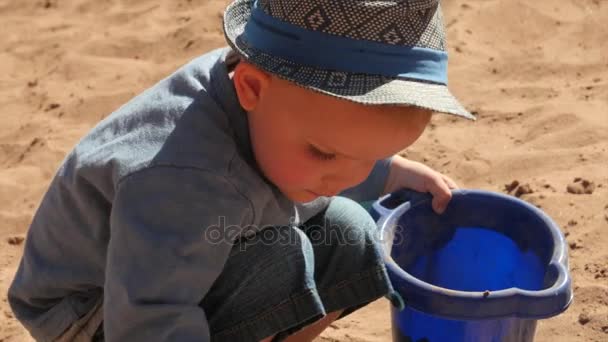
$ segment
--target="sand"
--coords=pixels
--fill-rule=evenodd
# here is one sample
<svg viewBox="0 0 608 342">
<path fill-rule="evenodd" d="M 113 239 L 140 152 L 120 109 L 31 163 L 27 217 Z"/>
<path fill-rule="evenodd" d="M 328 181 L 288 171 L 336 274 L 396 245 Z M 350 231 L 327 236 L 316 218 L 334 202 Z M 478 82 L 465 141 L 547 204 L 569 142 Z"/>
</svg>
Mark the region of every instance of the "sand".
<svg viewBox="0 0 608 342">
<path fill-rule="evenodd" d="M 437 115 L 421 140 L 405 152 L 408 157 L 419 160 L 453 177 L 463 187 L 506 192 L 505 185 L 519 182 L 510 192 L 542 208 L 561 226 L 569 242 L 575 302 L 564 314 L 540 323 L 536 340 L 541 342 L 608 341 L 608 49 L 608 0 L 470 0 L 443 1 L 451 53 L 450 86 L 466 105 L 478 115 L 479 121 L 472 123 Z M 144 0 L 35 0 L 0 0 L 0 118 L 0 293 L 0 341 L 29 341 L 29 336 L 12 315 L 4 295 L 20 259 L 29 222 L 51 178 L 63 158 L 84 133 L 121 104 L 189 60 L 224 43 L 219 23 L 226 1 Z M 317 341 L 390 341 L 389 305 L 381 299 L 357 313 L 331 326 Z"/>
</svg>

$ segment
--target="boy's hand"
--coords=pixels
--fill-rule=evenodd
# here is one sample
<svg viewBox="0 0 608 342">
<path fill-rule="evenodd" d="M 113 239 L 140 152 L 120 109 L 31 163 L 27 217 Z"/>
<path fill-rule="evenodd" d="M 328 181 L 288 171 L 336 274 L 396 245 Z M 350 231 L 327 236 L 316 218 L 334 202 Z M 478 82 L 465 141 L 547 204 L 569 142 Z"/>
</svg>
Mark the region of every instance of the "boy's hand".
<svg viewBox="0 0 608 342">
<path fill-rule="evenodd" d="M 431 193 L 433 197 L 432 206 L 435 212 L 441 214 L 446 208 L 452 196 L 450 189 L 455 189 L 459 187 L 453 180 L 423 164 L 409 160 L 397 155 L 393 158 L 384 191 L 384 195 L 402 188 L 408 188 L 420 192 L 427 192 Z"/>
</svg>

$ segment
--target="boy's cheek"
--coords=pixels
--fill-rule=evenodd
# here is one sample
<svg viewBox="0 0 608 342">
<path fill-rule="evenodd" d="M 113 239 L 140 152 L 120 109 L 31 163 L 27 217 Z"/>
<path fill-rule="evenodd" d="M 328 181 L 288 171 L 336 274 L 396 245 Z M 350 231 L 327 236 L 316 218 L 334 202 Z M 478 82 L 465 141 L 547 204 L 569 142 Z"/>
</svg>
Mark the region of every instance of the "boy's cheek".
<svg viewBox="0 0 608 342">
<path fill-rule="evenodd" d="M 318 170 L 299 158 L 293 158 L 293 156 L 287 156 L 282 160 L 278 160 L 271 168 L 271 175 L 267 175 L 279 188 L 291 190 L 310 190 L 316 186 L 318 186 L 319 181 L 317 177 Z"/>
<path fill-rule="evenodd" d="M 290 164 L 281 165 L 277 171 L 277 178 L 281 182 L 283 186 L 290 188 L 307 188 L 315 185 L 315 170 L 310 168 L 306 165 L 295 163 Z"/>
</svg>

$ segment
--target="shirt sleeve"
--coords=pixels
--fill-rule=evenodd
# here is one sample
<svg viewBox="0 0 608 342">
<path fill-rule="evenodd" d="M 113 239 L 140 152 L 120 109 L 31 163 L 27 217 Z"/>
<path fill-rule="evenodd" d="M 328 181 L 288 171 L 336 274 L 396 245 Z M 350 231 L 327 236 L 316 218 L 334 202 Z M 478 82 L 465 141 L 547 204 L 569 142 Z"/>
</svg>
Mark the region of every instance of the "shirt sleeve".
<svg viewBox="0 0 608 342">
<path fill-rule="evenodd" d="M 354 187 L 344 190 L 340 195 L 351 199 L 358 202 L 372 201 L 377 199 L 382 195 L 388 176 L 393 157 L 392 157 L 377 161 L 370 174 L 364 182 Z"/>
<path fill-rule="evenodd" d="M 131 175 L 120 182 L 113 205 L 110 224 L 111 234 L 108 250 L 104 299 L 104 330 L 106 341 L 210 341 L 210 334 L 206 316 L 199 304 L 220 273 L 228 257 L 234 237 L 253 222 L 253 210 L 250 202 L 224 177 L 197 169 L 156 166 Z"/>
</svg>

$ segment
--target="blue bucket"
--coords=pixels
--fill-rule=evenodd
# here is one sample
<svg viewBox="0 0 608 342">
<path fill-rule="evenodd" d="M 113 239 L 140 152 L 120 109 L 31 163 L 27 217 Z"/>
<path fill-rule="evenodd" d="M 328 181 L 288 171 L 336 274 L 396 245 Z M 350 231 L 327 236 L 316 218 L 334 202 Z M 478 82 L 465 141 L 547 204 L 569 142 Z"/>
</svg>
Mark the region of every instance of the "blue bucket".
<svg viewBox="0 0 608 342">
<path fill-rule="evenodd" d="M 372 214 L 378 223 L 386 252 L 385 259 L 389 276 L 396 293 L 392 297 L 393 340 L 413 342 L 526 342 L 533 341 L 537 320 L 558 315 L 568 307 L 573 297 L 568 266 L 567 247 L 564 237 L 554 222 L 539 209 L 514 197 L 484 191 L 456 190 L 445 213 L 439 216 L 432 211 L 430 195 L 403 190 L 388 195 L 373 203 Z"/>
</svg>

